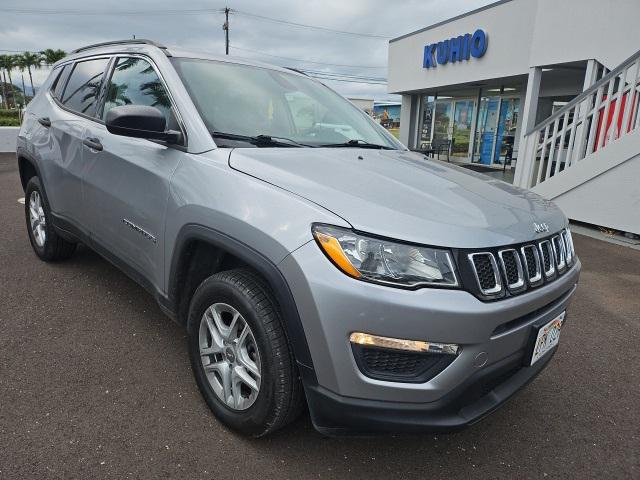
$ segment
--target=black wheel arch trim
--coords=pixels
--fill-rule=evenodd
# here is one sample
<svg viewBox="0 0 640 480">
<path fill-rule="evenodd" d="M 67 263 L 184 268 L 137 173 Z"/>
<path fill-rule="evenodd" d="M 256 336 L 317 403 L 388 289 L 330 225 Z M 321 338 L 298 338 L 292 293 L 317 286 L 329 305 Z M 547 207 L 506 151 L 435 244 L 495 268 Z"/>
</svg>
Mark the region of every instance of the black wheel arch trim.
<svg viewBox="0 0 640 480">
<path fill-rule="evenodd" d="M 282 312 L 285 329 L 295 357 L 299 367 L 304 368 L 303 378 L 316 377 L 310 352 L 304 330 L 294 298 L 288 283 L 279 268 L 270 260 L 252 247 L 241 241 L 217 230 L 198 224 L 186 224 L 180 230 L 176 239 L 170 267 L 168 294 L 168 303 L 173 306 L 173 310 L 177 311 L 180 286 L 178 275 L 182 255 L 190 242 L 195 240 L 206 242 L 235 256 L 253 268 L 265 278 L 272 288 Z"/>
<path fill-rule="evenodd" d="M 41 185 L 42 189 L 45 190 L 45 181 L 41 173 L 41 171 L 37 161 L 23 148 L 18 147 L 16 153 L 16 159 L 18 163 L 18 167 L 21 183 L 23 187 L 23 192 L 26 187 L 27 182 L 23 179 L 23 169 L 21 163 L 23 160 L 28 162 L 34 169 L 39 179 L 40 177 Z M 46 197 L 46 191 L 45 194 Z"/>
</svg>

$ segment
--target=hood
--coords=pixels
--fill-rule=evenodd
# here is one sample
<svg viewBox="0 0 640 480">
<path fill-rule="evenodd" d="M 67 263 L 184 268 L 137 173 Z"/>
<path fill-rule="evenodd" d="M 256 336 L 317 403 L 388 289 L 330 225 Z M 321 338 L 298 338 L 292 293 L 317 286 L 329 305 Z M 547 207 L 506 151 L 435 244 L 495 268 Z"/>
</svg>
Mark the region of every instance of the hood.
<svg viewBox="0 0 640 480">
<path fill-rule="evenodd" d="M 430 160 L 412 152 L 402 151 L 346 148 L 244 148 L 232 150 L 229 161 L 232 168 L 263 180 L 298 195 L 323 207 L 346 220 L 357 230 L 416 243 L 459 248 L 481 248 L 523 242 L 548 235 L 534 233 L 534 223 L 546 222 L 552 233 L 566 226 L 566 218 L 554 204 L 531 192 L 466 169 L 434 160 Z"/>
</svg>

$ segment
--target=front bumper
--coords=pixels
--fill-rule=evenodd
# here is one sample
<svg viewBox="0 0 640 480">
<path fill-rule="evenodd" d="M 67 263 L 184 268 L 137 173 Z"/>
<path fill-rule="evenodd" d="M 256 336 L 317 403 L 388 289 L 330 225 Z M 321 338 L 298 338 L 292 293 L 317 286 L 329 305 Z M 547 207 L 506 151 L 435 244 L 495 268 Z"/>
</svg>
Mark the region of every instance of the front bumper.
<svg viewBox="0 0 640 480">
<path fill-rule="evenodd" d="M 393 431 L 414 432 L 454 431 L 476 423 L 495 410 L 536 377 L 549 363 L 555 352 L 555 348 L 533 366 L 523 366 L 523 353 L 519 352 L 490 366 L 476 372 L 459 386 L 437 401 L 420 404 L 403 402 L 389 402 L 343 397 L 314 384 L 305 383 L 305 391 L 313 423 L 316 429 L 325 435 L 334 436 L 346 434 Z"/>
<path fill-rule="evenodd" d="M 432 289 L 404 290 L 362 282 L 345 276 L 327 260 L 314 242 L 309 242 L 282 261 L 280 267 L 291 288 L 302 322 L 313 362 L 315 376 L 301 369 L 313 421 L 320 431 L 339 433 L 343 427 L 351 430 L 452 429 L 473 423 L 496 408 L 544 368 L 553 352 L 531 367 L 524 366 L 533 326 L 548 321 L 566 309 L 575 290 L 580 270 L 579 260 L 562 277 L 544 286 L 517 296 L 494 302 L 482 302 L 469 293 L 459 290 Z M 373 379 L 364 375 L 357 367 L 348 338 L 355 331 L 390 337 L 460 344 L 461 352 L 445 370 L 425 383 L 406 383 Z"/>
</svg>

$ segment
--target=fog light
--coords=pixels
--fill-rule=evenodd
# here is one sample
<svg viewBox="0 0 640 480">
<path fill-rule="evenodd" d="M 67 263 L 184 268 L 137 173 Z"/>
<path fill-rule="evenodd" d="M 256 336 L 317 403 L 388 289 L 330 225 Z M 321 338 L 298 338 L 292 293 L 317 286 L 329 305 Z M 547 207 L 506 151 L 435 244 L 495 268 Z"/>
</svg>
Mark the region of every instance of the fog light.
<svg viewBox="0 0 640 480">
<path fill-rule="evenodd" d="M 449 354 L 456 355 L 459 349 L 459 345 L 455 344 L 447 344 L 430 342 L 413 340 L 399 339 L 374 335 L 358 332 L 353 332 L 350 336 L 350 342 L 354 344 L 366 346 L 376 346 L 376 347 L 414 352 L 435 353 Z"/>
</svg>

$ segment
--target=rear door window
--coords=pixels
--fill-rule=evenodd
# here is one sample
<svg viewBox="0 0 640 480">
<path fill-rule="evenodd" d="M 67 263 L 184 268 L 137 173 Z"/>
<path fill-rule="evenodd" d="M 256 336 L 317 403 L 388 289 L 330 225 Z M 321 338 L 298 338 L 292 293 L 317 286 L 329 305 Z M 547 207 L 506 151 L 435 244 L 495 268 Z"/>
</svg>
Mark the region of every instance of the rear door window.
<svg viewBox="0 0 640 480">
<path fill-rule="evenodd" d="M 62 102 L 68 108 L 82 114 L 93 117 L 95 115 L 105 70 L 110 59 L 102 58 L 104 59 L 98 59 L 82 61 L 76 63 L 64 91 Z"/>
<path fill-rule="evenodd" d="M 103 121 L 108 111 L 114 107 L 126 105 L 138 105 L 155 107 L 163 113 L 167 121 L 167 128 L 174 130 L 179 129 L 171 108 L 171 103 L 167 90 L 151 64 L 142 58 L 134 57 L 124 57 L 118 59 L 107 87 L 102 115 Z"/>
</svg>

